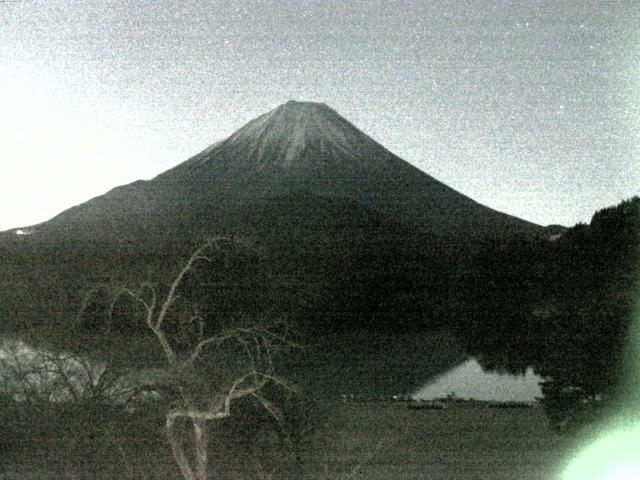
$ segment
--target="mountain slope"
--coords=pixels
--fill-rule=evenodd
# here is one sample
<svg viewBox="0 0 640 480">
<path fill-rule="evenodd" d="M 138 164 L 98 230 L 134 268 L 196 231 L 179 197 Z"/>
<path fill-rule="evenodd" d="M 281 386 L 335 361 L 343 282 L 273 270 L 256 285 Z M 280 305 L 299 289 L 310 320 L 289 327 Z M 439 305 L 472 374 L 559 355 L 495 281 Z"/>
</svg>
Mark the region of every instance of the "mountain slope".
<svg viewBox="0 0 640 480">
<path fill-rule="evenodd" d="M 281 276 L 288 286 L 272 296 L 282 308 L 324 320 L 340 318 L 348 325 L 366 325 L 371 318 L 385 317 L 393 329 L 398 322 L 439 324 L 448 289 L 455 288 L 455 266 L 468 257 L 481 237 L 501 237 L 514 233 L 541 234 L 543 228 L 484 207 L 408 164 L 371 139 L 330 108 L 317 103 L 289 102 L 255 119 L 229 137 L 154 179 L 122 186 L 68 210 L 49 221 L 30 228 L 31 235 L 16 236 L 6 231 L 0 245 L 0 259 L 11 282 L 23 292 L 19 299 L 7 298 L 4 305 L 14 305 L 4 316 L 17 319 L 28 304 L 31 318 L 66 318 L 75 314 L 83 294 L 96 282 L 128 283 L 148 280 L 166 282 L 181 260 L 210 234 L 226 234 L 245 238 L 264 253 L 264 268 Z"/>
<path fill-rule="evenodd" d="M 188 228 L 191 233 L 211 229 L 233 217 L 237 211 L 260 199 L 303 193 L 330 198 L 345 198 L 419 231 L 448 236 L 476 236 L 497 235 L 517 231 L 536 232 L 537 226 L 482 206 L 417 169 L 393 154 L 367 136 L 324 104 L 289 102 L 250 122 L 227 139 L 212 146 L 187 161 L 147 182 L 138 182 L 116 189 L 59 215 L 41 228 L 74 229 L 82 227 L 98 236 L 139 235 L 135 228 L 144 225 L 143 231 L 152 232 L 160 225 L 165 233 Z"/>
</svg>

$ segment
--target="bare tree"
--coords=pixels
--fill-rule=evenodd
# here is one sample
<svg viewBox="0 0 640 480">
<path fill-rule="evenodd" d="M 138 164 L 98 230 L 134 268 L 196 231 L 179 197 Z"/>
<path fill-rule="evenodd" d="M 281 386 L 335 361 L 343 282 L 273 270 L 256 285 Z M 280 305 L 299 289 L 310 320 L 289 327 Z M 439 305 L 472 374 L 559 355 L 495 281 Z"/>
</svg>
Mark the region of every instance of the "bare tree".
<svg viewBox="0 0 640 480">
<path fill-rule="evenodd" d="M 209 457 L 209 435 L 213 422 L 230 416 L 233 403 L 242 398 L 253 397 L 279 421 L 281 416 L 277 407 L 261 394 L 268 385 L 279 385 L 286 389 L 291 389 L 290 385 L 276 375 L 273 360 L 274 353 L 282 347 L 292 345 L 287 326 L 281 322 L 268 326 L 236 326 L 211 333 L 201 313 L 191 306 L 194 311 L 185 313 L 176 308 L 180 287 L 199 262 L 214 263 L 214 254 L 224 255 L 223 245 L 237 247 L 239 242 L 223 237 L 214 237 L 194 251 L 168 287 L 167 293 L 160 298 L 156 289 L 151 283 L 143 283 L 137 291 L 122 288 L 114 298 L 112 308 L 122 294 L 130 296 L 142 305 L 146 324 L 162 349 L 167 362 L 172 385 L 177 393 L 176 404 L 166 412 L 166 432 L 174 457 L 185 480 L 204 480 L 208 479 Z M 189 455 L 180 437 L 177 427 L 178 420 L 185 420 L 192 425 L 194 440 L 194 451 Z M 177 332 L 181 332 L 179 340 Z"/>
</svg>

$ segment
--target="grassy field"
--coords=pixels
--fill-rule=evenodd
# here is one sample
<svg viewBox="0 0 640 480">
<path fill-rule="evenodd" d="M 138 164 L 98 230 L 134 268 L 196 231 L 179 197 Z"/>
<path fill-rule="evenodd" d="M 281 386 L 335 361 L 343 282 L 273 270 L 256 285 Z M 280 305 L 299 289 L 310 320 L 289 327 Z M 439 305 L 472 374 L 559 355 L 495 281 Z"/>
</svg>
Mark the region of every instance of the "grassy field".
<svg viewBox="0 0 640 480">
<path fill-rule="evenodd" d="M 490 408 L 481 404 L 453 404 L 445 410 L 410 410 L 404 402 L 337 402 L 326 402 L 320 406 L 326 420 L 323 425 L 303 441 L 299 453 L 300 464 L 278 469 L 278 475 L 267 476 L 268 470 L 254 469 L 252 455 L 247 453 L 246 446 L 225 444 L 220 439 L 212 438 L 211 478 L 216 480 L 281 479 L 322 480 L 398 480 L 460 480 L 555 479 L 573 450 L 574 440 L 551 431 L 541 408 Z M 38 449 L 30 448 L 9 462 L 1 462 L 0 480 L 14 480 L 57 478 L 123 479 L 130 478 L 157 480 L 180 479 L 162 433 L 162 422 L 151 419 L 146 432 L 125 420 L 110 427 L 106 434 L 90 433 L 93 416 L 77 423 L 76 430 L 65 422 L 50 430 L 54 438 L 48 443 L 37 439 Z M 36 425 L 27 426 L 21 435 L 38 435 Z M 284 462 L 292 462 L 293 455 L 280 455 Z M 81 465 L 73 461 L 71 457 L 84 459 Z M 257 438 L 252 434 L 248 440 L 250 446 Z"/>
<path fill-rule="evenodd" d="M 411 410 L 403 403 L 381 402 L 364 403 L 336 403 L 329 408 L 333 415 L 322 430 L 318 432 L 309 448 L 308 468 L 309 478 L 395 479 L 447 480 L 462 479 L 547 479 L 558 478 L 558 473 L 572 449 L 572 441 L 551 431 L 541 408 L 499 409 L 482 406 L 456 405 L 444 410 Z"/>
<path fill-rule="evenodd" d="M 344 402 L 318 399 L 321 422 L 312 435 L 304 439 L 297 457 L 301 464 L 278 471 L 296 471 L 283 478 L 318 480 L 375 479 L 453 480 L 458 479 L 554 479 L 572 451 L 572 440 L 552 432 L 541 408 L 498 409 L 472 403 L 453 404 L 445 410 L 411 410 L 401 401 Z M 180 478 L 163 434 L 163 410 L 155 413 L 147 411 L 125 416 L 97 411 L 76 411 L 55 413 L 38 411 L 39 419 L 29 414 L 19 418 L 7 412 L 0 423 L 0 479 L 71 478 L 168 480 Z M 350 356 L 331 358 L 322 352 L 335 350 L 318 348 L 314 356 L 305 351 L 317 384 L 325 391 L 356 393 L 366 392 L 365 379 L 379 379 L 372 391 L 396 393 L 389 386 L 401 381 L 395 373 L 407 364 L 419 366 L 403 380 L 409 383 L 430 377 L 446 369 L 463 355 L 448 335 L 433 335 L 428 338 L 405 338 L 401 343 L 403 355 L 384 349 L 388 343 L 382 338 L 372 342 L 374 353 L 348 351 Z M 240 446 L 224 439 L 224 428 L 233 430 L 239 422 L 237 416 L 215 426 L 211 457 L 212 479 L 237 480 L 279 478 L 262 475 L 251 465 L 253 452 L 246 453 L 255 443 L 256 430 L 248 429 L 248 440 Z M 286 453 L 275 460 L 288 465 L 294 457 Z M 344 345 L 358 344 L 358 337 L 341 340 Z M 322 398 L 314 390 L 309 397 Z"/>
</svg>

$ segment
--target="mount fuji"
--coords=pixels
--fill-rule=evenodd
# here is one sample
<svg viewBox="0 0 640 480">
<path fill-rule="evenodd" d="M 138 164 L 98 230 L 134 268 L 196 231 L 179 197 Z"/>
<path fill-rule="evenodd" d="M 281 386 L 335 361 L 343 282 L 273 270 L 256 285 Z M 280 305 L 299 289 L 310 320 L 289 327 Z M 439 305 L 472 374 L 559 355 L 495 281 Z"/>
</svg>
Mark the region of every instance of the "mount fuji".
<svg viewBox="0 0 640 480">
<path fill-rule="evenodd" d="M 401 378 L 406 386 L 417 387 L 430 369 L 440 370 L 462 358 L 461 350 L 445 337 L 433 338 L 429 332 L 447 330 L 457 318 L 451 302 L 462 278 L 474 279 L 472 258 L 479 243 L 512 235 L 544 235 L 544 228 L 479 204 L 399 158 L 324 104 L 290 101 L 253 120 L 226 139 L 152 179 L 121 186 L 61 213 L 47 222 L 21 229 L 29 235 L 8 231 L 0 234 L 0 265 L 4 274 L 0 300 L 0 313 L 5 329 L 20 328 L 25 320 L 64 326 L 76 320 L 83 299 L 99 285 L 137 285 L 145 281 L 164 286 L 189 254 L 209 236 L 219 234 L 241 238 L 255 247 L 255 258 L 239 255 L 224 272 L 206 272 L 193 278 L 206 286 L 199 301 L 213 303 L 216 318 L 288 318 L 299 330 L 310 334 L 310 350 L 297 360 L 325 379 L 316 384 L 322 391 L 395 391 Z M 92 328 L 100 325 L 100 303 L 107 300 L 95 294 L 96 305 L 82 321 Z M 125 334 L 135 328 L 129 314 L 120 327 Z M 407 372 L 407 362 L 423 366 Z M 425 347 L 436 353 L 425 357 Z"/>
<path fill-rule="evenodd" d="M 107 241 L 155 236 L 170 237 L 186 234 L 193 236 L 228 223 L 235 224 L 238 216 L 243 218 L 252 205 L 277 202 L 280 209 L 287 209 L 303 199 L 320 197 L 319 206 L 340 199 L 387 220 L 399 223 L 412 230 L 444 236 L 465 237 L 493 236 L 516 232 L 536 232 L 538 226 L 483 206 L 433 178 L 401 159 L 359 130 L 335 111 L 323 104 L 290 101 L 256 118 L 225 140 L 214 144 L 192 158 L 149 181 L 140 181 L 120 187 L 60 214 L 50 221 L 35 227 L 33 231 L 55 229 L 59 233 L 66 230 L 72 236 L 90 234 Z"/>
</svg>

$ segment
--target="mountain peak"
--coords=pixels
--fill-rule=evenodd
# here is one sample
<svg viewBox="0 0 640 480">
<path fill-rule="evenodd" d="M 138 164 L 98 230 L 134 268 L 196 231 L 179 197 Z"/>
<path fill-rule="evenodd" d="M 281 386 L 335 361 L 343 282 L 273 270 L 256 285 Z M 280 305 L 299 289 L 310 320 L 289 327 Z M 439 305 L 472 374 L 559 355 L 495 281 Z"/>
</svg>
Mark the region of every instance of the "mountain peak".
<svg viewBox="0 0 640 480">
<path fill-rule="evenodd" d="M 325 103 L 304 101 L 289 100 L 285 103 L 280 105 L 277 109 L 292 109 L 309 111 L 318 110 L 332 110 Z"/>
<path fill-rule="evenodd" d="M 315 160 L 322 158 L 335 157 L 337 153 L 355 158 L 363 143 L 370 142 L 366 136 L 334 110 L 323 103 L 293 101 L 293 99 L 260 116 L 247 124 L 227 139 L 219 144 L 219 151 L 227 152 L 226 157 L 238 158 L 237 152 L 242 152 L 242 157 L 255 165 L 268 166 L 290 167 L 304 162 L 304 158 L 311 161 L 311 151 Z"/>
<path fill-rule="evenodd" d="M 314 119 L 316 122 L 320 120 L 324 123 L 329 123 L 341 120 L 347 123 L 335 110 L 323 103 L 290 100 L 286 103 L 282 104 L 257 118 L 240 129 L 237 133 L 245 131 L 253 130 L 249 127 L 268 124 L 272 127 L 291 126 L 302 123 L 306 126 L 315 127 L 319 125 L 311 123 Z"/>
<path fill-rule="evenodd" d="M 315 102 L 290 100 L 285 103 L 277 107 L 268 113 L 272 113 L 282 115 L 295 115 L 298 119 L 311 116 L 327 116 L 332 117 L 339 116 L 337 112 L 324 103 L 319 103 Z"/>
</svg>

